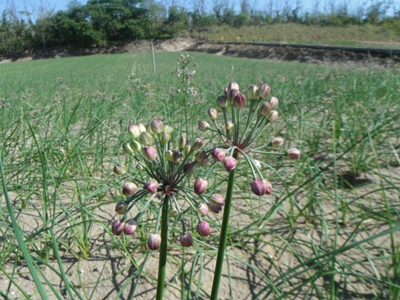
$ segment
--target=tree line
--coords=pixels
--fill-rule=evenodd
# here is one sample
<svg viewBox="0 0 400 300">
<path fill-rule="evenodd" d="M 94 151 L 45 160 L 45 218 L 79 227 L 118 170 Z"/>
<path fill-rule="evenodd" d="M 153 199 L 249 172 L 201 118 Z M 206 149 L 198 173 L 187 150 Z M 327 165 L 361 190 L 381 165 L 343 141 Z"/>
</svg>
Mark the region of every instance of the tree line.
<svg viewBox="0 0 400 300">
<path fill-rule="evenodd" d="M 217 26 L 226 25 L 235 27 L 250 26 L 263 26 L 276 23 L 288 23 L 292 22 L 301 24 L 327 26 L 339 26 L 372 24 L 392 27 L 400 33 L 400 12 L 395 10 L 389 18 L 387 14 L 389 7 L 387 2 L 375 2 L 357 13 L 350 13 L 346 5 L 339 6 L 327 13 L 323 13 L 316 11 L 312 13 L 301 11 L 301 6 L 297 4 L 293 6 L 287 5 L 277 11 L 271 7 L 258 10 L 250 6 L 248 0 L 240 0 L 240 10 L 235 10 L 229 4 L 229 0 L 214 0 L 212 9 L 207 12 L 202 5 L 193 6 L 193 10 L 183 6 L 169 5 L 159 1 L 139 0 L 89 0 L 84 6 L 76 0 L 72 0 L 65 11 L 54 12 L 42 10 L 42 14 L 34 21 L 29 17 L 29 13 L 10 9 L 3 11 L 0 23 L 0 55 L 7 56 L 19 56 L 23 53 L 46 49 L 57 46 L 80 47 L 103 46 L 128 41 L 153 38 L 158 39 L 174 37 L 184 31 L 198 31 Z"/>
</svg>

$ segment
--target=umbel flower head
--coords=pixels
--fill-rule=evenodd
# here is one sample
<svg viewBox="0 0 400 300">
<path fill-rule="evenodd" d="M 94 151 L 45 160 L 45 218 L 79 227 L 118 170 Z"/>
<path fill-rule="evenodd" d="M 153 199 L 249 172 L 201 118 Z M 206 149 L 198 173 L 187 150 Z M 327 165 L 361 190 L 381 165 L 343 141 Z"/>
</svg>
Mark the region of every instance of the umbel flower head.
<svg viewBox="0 0 400 300">
<path fill-rule="evenodd" d="M 204 237 L 210 235 L 210 226 L 202 217 L 207 216 L 209 212 L 220 213 L 224 204 L 224 197 L 207 194 L 208 182 L 205 177 L 194 177 L 193 175 L 198 166 L 205 166 L 209 161 L 206 151 L 202 150 L 204 141 L 199 136 L 191 139 L 181 136 L 175 142 L 172 137 L 173 127 L 164 124 L 160 119 L 153 119 L 147 126 L 140 124 L 132 124 L 128 126 L 128 130 L 130 141 L 123 144 L 122 148 L 126 155 L 132 159 L 132 165 L 136 167 L 136 173 L 141 176 L 130 176 L 128 181 L 123 184 L 122 193 L 126 198 L 118 202 L 115 207 L 115 212 L 121 215 L 121 219 L 114 222 L 112 226 L 112 232 L 116 235 L 124 234 L 129 235 L 134 234 L 140 224 L 140 219 L 146 210 L 152 202 L 159 202 L 160 211 L 164 202 L 168 200 L 169 216 L 180 219 L 182 224 L 182 235 L 180 239 L 181 246 L 188 247 L 193 243 L 192 236 L 186 227 L 184 213 L 189 209 L 195 210 L 198 220 L 197 233 Z M 161 241 L 159 226 L 161 213 L 158 213 L 155 229 L 148 237 L 148 247 L 153 250 L 160 248 Z M 117 175 L 128 176 L 128 168 L 124 165 L 118 165 L 113 169 Z M 135 217 L 125 221 L 133 206 L 138 206 L 139 211 Z M 227 168 L 234 168 L 233 163 L 229 161 Z M 143 202 L 142 208 L 138 205 Z M 148 198 L 145 202 L 141 200 Z M 193 185 L 188 188 L 188 184 Z"/>
<path fill-rule="evenodd" d="M 299 159 L 301 154 L 299 150 L 295 148 L 291 148 L 286 152 L 275 152 L 277 148 L 281 147 L 284 143 L 283 137 L 275 137 L 266 145 L 255 146 L 258 137 L 265 134 L 266 130 L 279 118 L 279 114 L 276 109 L 279 102 L 277 98 L 271 95 L 271 87 L 265 83 L 258 86 L 253 84 L 249 86 L 245 93 L 240 92 L 238 83 L 232 81 L 224 91 L 223 95 L 217 97 L 216 108 L 209 108 L 208 113 L 211 123 L 204 121 L 198 121 L 198 129 L 201 131 L 212 131 L 218 135 L 222 143 L 216 148 L 207 152 L 205 159 L 207 159 L 207 155 L 211 155 L 216 162 L 221 162 L 226 171 L 230 172 L 236 168 L 239 157 L 244 157 L 249 165 L 253 175 L 253 180 L 251 183 L 251 189 L 255 195 L 261 196 L 272 192 L 272 184 L 266 179 L 264 179 L 260 169 L 262 164 L 257 160 L 253 158 L 253 154 L 269 154 L 286 155 L 290 160 L 295 160 Z M 265 151 L 266 147 L 270 147 L 272 151 Z"/>
</svg>

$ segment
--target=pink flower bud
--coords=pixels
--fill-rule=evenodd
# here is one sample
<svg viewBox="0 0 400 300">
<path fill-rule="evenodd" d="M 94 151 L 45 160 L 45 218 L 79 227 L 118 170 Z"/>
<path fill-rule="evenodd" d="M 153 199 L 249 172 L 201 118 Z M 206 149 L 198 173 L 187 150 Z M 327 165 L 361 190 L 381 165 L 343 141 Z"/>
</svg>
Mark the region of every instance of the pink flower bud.
<svg viewBox="0 0 400 300">
<path fill-rule="evenodd" d="M 258 87 L 255 85 L 250 85 L 247 90 L 247 98 L 253 100 L 258 100 L 259 97 L 258 92 Z"/>
<path fill-rule="evenodd" d="M 210 126 L 208 122 L 204 121 L 199 121 L 198 124 L 198 129 L 203 132 L 208 130 Z"/>
<path fill-rule="evenodd" d="M 225 157 L 222 162 L 223 162 L 225 169 L 229 172 L 230 172 L 235 169 L 236 165 L 237 165 L 237 161 L 234 157 L 230 156 L 226 157 Z"/>
<path fill-rule="evenodd" d="M 283 145 L 284 141 L 284 138 L 280 137 L 276 137 L 272 139 L 271 142 L 272 146 L 275 148 L 277 148 Z"/>
<path fill-rule="evenodd" d="M 159 134 L 163 132 L 164 130 L 164 126 L 161 120 L 159 119 L 153 119 L 151 123 L 151 129 L 154 134 Z"/>
<path fill-rule="evenodd" d="M 279 102 L 277 98 L 276 97 L 272 97 L 269 102 L 270 102 L 271 108 L 272 109 L 276 108 L 278 106 Z"/>
<path fill-rule="evenodd" d="M 132 219 L 129 219 L 125 224 L 124 229 L 124 233 L 127 235 L 133 235 L 137 229 L 137 225 L 138 226 L 136 221 Z"/>
<path fill-rule="evenodd" d="M 126 174 L 127 170 L 126 166 L 121 164 L 117 164 L 115 165 L 113 170 L 115 174 L 120 175 L 120 176 Z"/>
<path fill-rule="evenodd" d="M 152 250 L 157 250 L 161 245 L 161 238 L 160 234 L 150 234 L 150 236 L 148 238 L 148 247 Z"/>
<path fill-rule="evenodd" d="M 121 235 L 124 230 L 124 224 L 125 226 L 124 222 L 123 222 L 119 220 L 115 221 L 112 225 L 112 232 L 113 234 L 118 236 Z"/>
<path fill-rule="evenodd" d="M 134 124 L 130 124 L 128 127 L 129 135 L 130 133 L 131 137 L 135 139 L 139 137 L 140 133 L 140 131 L 139 126 Z"/>
<path fill-rule="evenodd" d="M 267 102 L 265 102 L 261 104 L 258 110 L 258 114 L 262 116 L 267 116 L 271 111 L 271 105 Z"/>
<path fill-rule="evenodd" d="M 287 152 L 288 158 L 292 160 L 296 160 L 300 158 L 301 154 L 300 150 L 299 150 L 296 148 L 290 148 L 292 149 L 288 149 Z"/>
<path fill-rule="evenodd" d="M 238 109 L 242 109 L 246 106 L 247 102 L 247 100 L 244 94 L 240 93 L 238 93 L 233 99 L 233 106 Z"/>
<path fill-rule="evenodd" d="M 265 194 L 271 194 L 272 192 L 272 184 L 267 179 L 263 179 L 263 184 L 265 188 Z"/>
<path fill-rule="evenodd" d="M 210 198 L 210 203 L 220 206 L 223 206 L 225 203 L 225 198 L 220 194 L 213 194 Z"/>
<path fill-rule="evenodd" d="M 216 214 L 219 214 L 222 210 L 222 206 L 211 203 L 208 203 L 208 207 L 210 211 Z"/>
<path fill-rule="evenodd" d="M 211 154 L 215 160 L 220 161 L 221 161 L 225 158 L 226 154 L 224 149 L 220 148 L 215 148 L 212 152 Z"/>
<path fill-rule="evenodd" d="M 270 122 L 273 122 L 277 120 L 279 115 L 277 111 L 276 110 L 272 110 L 267 117 Z"/>
<path fill-rule="evenodd" d="M 144 188 L 147 192 L 153 194 L 157 193 L 158 187 L 158 182 L 154 179 L 153 178 L 151 179 L 145 183 Z"/>
<path fill-rule="evenodd" d="M 205 180 L 202 178 L 197 178 L 194 185 L 194 190 L 197 195 L 203 194 L 206 191 L 208 184 L 207 180 Z"/>
<path fill-rule="evenodd" d="M 208 110 L 208 114 L 211 120 L 215 120 L 217 119 L 218 113 L 216 109 L 215 108 L 211 108 Z"/>
<path fill-rule="evenodd" d="M 202 221 L 198 223 L 197 227 L 197 231 L 201 236 L 206 237 L 210 235 L 210 230 L 211 232 L 208 222 L 204 221 Z"/>
<path fill-rule="evenodd" d="M 180 242 L 183 247 L 188 247 L 192 246 L 193 241 L 192 237 L 190 233 L 187 233 L 183 234 L 180 238 Z"/>
<path fill-rule="evenodd" d="M 208 205 L 204 204 L 201 204 L 198 208 L 199 212 L 204 216 L 207 216 L 209 213 L 209 209 Z"/>
<path fill-rule="evenodd" d="M 259 87 L 258 92 L 259 97 L 263 98 L 264 99 L 265 99 L 270 95 L 271 89 L 269 85 L 264 83 L 265 84 L 263 84 Z"/>
<path fill-rule="evenodd" d="M 228 90 L 229 94 L 232 90 L 238 90 L 239 92 L 239 87 L 238 83 L 234 82 L 230 82 L 227 88 L 228 88 Z"/>
<path fill-rule="evenodd" d="M 154 147 L 150 146 L 145 146 L 147 147 L 143 147 L 142 150 L 143 154 L 148 160 L 153 161 L 157 158 L 157 151 Z"/>
<path fill-rule="evenodd" d="M 228 99 L 229 103 L 233 103 L 233 99 L 239 94 L 240 94 L 239 90 L 234 89 L 230 90 L 230 91 L 228 95 Z"/>
<path fill-rule="evenodd" d="M 221 108 L 226 108 L 227 106 L 227 97 L 223 96 L 219 96 L 217 99 L 217 105 Z"/>
<path fill-rule="evenodd" d="M 184 166 L 184 171 L 187 175 L 191 175 L 195 172 L 196 168 L 196 163 L 194 162 L 186 162 Z"/>
<path fill-rule="evenodd" d="M 135 183 L 129 182 L 128 182 L 124 184 L 123 189 L 122 191 L 124 195 L 129 196 L 133 195 L 137 192 L 138 188 Z"/>
<path fill-rule="evenodd" d="M 115 212 L 118 214 L 123 215 L 127 210 L 128 206 L 126 202 L 122 200 L 123 201 L 119 201 L 116 205 L 115 208 Z"/>
<path fill-rule="evenodd" d="M 263 183 L 263 180 L 262 180 L 258 178 L 251 182 L 251 188 L 254 194 L 260 196 L 264 195 L 266 191 L 266 188 Z"/>
<path fill-rule="evenodd" d="M 153 144 L 154 140 L 150 133 L 146 131 L 140 134 L 139 139 L 140 143 L 145 146 L 149 146 L 149 145 Z"/>
</svg>

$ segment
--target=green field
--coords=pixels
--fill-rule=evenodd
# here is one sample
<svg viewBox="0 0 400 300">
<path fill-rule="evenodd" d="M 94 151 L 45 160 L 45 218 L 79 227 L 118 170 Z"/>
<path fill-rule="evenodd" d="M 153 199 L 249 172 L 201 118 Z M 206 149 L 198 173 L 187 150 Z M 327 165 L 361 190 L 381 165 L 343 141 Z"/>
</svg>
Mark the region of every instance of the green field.
<svg viewBox="0 0 400 300">
<path fill-rule="evenodd" d="M 157 254 L 146 247 L 147 237 L 154 229 L 158 206 L 151 203 L 134 237 L 113 235 L 110 226 L 116 218 L 115 204 L 125 197 L 121 192 L 124 181 L 143 177 L 131 164 L 129 174 L 119 178 L 112 171 L 116 163 L 130 165 L 130 158 L 121 151 L 121 144 L 129 140 L 127 126 L 131 123 L 148 123 L 156 117 L 175 128 L 174 135 L 202 136 L 211 147 L 215 140 L 214 133 L 197 131 L 198 120 L 209 120 L 207 112 L 230 81 L 236 81 L 244 92 L 250 84 L 268 83 L 279 100 L 279 118 L 255 143 L 259 145 L 266 144 L 275 136 L 285 137 L 284 148 L 298 147 L 302 153 L 300 160 L 295 163 L 279 156 L 261 155 L 256 158 L 262 162 L 262 174 L 272 182 L 272 195 L 257 197 L 250 191 L 251 173 L 244 162 L 239 160 L 228 239 L 226 261 L 220 294 L 223 299 L 400 299 L 400 103 L 400 70 L 377 67 L 361 68 L 346 65 L 324 66 L 216 56 L 207 54 L 189 53 L 194 59 L 183 72 L 196 71 L 189 82 L 174 74 L 181 53 L 156 53 L 156 74 L 153 73 L 151 55 L 131 53 L 30 61 L 0 65 L 0 154 L 4 186 L 0 193 L 0 296 L 11 299 L 41 299 L 34 284 L 36 271 L 50 299 L 123 299 L 149 299 L 155 296 Z M 204 238 L 195 233 L 196 215 L 189 210 L 186 216 L 195 244 L 184 250 L 179 243 L 180 229 L 178 221 L 172 217 L 167 275 L 166 299 L 209 299 L 222 215 L 217 214 L 206 217 L 212 228 L 211 237 Z M 209 184 L 223 194 L 228 176 L 217 166 L 208 176 Z M 207 167 L 199 168 L 191 181 L 207 172 Z M 11 222 L 14 214 L 18 223 Z"/>
</svg>

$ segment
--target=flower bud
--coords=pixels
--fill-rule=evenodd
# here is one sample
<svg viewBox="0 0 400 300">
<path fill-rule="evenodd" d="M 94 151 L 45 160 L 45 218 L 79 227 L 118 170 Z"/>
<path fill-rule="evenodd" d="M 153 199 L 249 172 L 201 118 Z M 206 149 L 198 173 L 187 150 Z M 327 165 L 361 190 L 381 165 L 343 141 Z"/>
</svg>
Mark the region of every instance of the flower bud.
<svg viewBox="0 0 400 300">
<path fill-rule="evenodd" d="M 228 99 L 229 103 L 233 103 L 233 99 L 239 94 L 240 94 L 239 90 L 234 89 L 230 90 L 230 91 L 228 95 Z"/>
<path fill-rule="evenodd" d="M 146 132 L 146 127 L 142 124 L 138 124 L 139 129 L 140 133 L 145 132 Z"/>
<path fill-rule="evenodd" d="M 273 109 L 277 107 L 279 102 L 277 98 L 276 97 L 272 97 L 269 102 L 270 102 L 271 108 L 272 109 Z"/>
<path fill-rule="evenodd" d="M 226 108 L 227 106 L 227 97 L 223 96 L 219 96 L 217 99 L 217 105 L 221 108 Z"/>
<path fill-rule="evenodd" d="M 264 195 L 266 191 L 266 188 L 264 184 L 262 179 L 257 178 L 252 182 L 251 183 L 251 189 L 254 194 L 260 196 Z"/>
<path fill-rule="evenodd" d="M 122 146 L 124 152 L 129 155 L 132 155 L 134 152 L 130 145 L 131 144 L 127 144 L 125 142 Z"/>
<path fill-rule="evenodd" d="M 198 208 L 199 211 L 202 215 L 207 216 L 209 213 L 209 209 L 208 205 L 204 204 L 201 204 Z"/>
<path fill-rule="evenodd" d="M 267 117 L 270 122 L 273 122 L 277 120 L 279 115 L 277 111 L 276 110 L 272 110 Z"/>
<path fill-rule="evenodd" d="M 150 123 L 145 126 L 146 130 L 146 132 L 152 135 L 154 134 L 153 129 L 152 131 L 151 123 Z"/>
<path fill-rule="evenodd" d="M 115 212 L 118 214 L 122 215 L 126 212 L 128 207 L 127 203 L 123 200 L 121 201 L 120 201 L 116 204 L 115 208 Z"/>
<path fill-rule="evenodd" d="M 292 160 L 296 160 L 300 158 L 301 154 L 300 150 L 299 150 L 296 148 L 290 148 L 292 149 L 288 149 L 287 152 L 288 158 Z"/>
<path fill-rule="evenodd" d="M 211 154 L 213 158 L 217 161 L 221 161 L 225 158 L 226 154 L 224 149 L 220 148 L 215 148 L 212 152 Z"/>
<path fill-rule="evenodd" d="M 136 231 L 138 226 L 136 221 L 132 219 L 129 219 L 125 224 L 124 229 L 124 233 L 127 235 L 133 235 Z"/>
<path fill-rule="evenodd" d="M 168 143 L 171 138 L 171 134 L 169 133 L 167 133 L 164 131 L 161 136 L 161 142 L 164 144 Z"/>
<path fill-rule="evenodd" d="M 167 160 L 172 162 L 172 150 L 169 150 L 165 152 L 165 157 Z"/>
<path fill-rule="evenodd" d="M 271 141 L 272 146 L 275 148 L 277 148 L 283 145 L 284 141 L 284 138 L 280 137 L 274 137 Z"/>
<path fill-rule="evenodd" d="M 252 100 L 255 99 L 253 100 L 258 100 L 259 96 L 258 91 L 258 87 L 255 85 L 250 85 L 247 90 L 247 98 Z"/>
<path fill-rule="evenodd" d="M 192 150 L 196 150 L 200 149 L 203 145 L 203 142 L 201 138 L 197 137 L 198 138 L 194 138 L 191 143 Z"/>
<path fill-rule="evenodd" d="M 121 235 L 124 230 L 124 224 L 125 226 L 124 222 L 120 221 L 121 220 L 116 220 L 112 225 L 112 232 L 113 234 L 118 236 Z"/>
<path fill-rule="evenodd" d="M 206 237 L 210 235 L 210 227 L 207 221 L 202 221 L 198 223 L 197 227 L 197 231 L 201 236 Z"/>
<path fill-rule="evenodd" d="M 150 236 L 148 238 L 148 247 L 152 250 L 157 250 L 161 245 L 161 238 L 160 234 L 150 234 Z"/>
<path fill-rule="evenodd" d="M 210 126 L 208 122 L 204 121 L 199 121 L 198 124 L 198 129 L 203 132 L 208 130 L 208 129 Z"/>
<path fill-rule="evenodd" d="M 271 104 L 270 106 L 269 102 L 265 102 L 261 104 L 258 110 L 258 114 L 262 116 L 267 116 L 271 111 Z"/>
<path fill-rule="evenodd" d="M 164 125 L 164 133 L 171 134 L 172 134 L 173 130 L 174 130 L 172 126 L 166 125 Z"/>
<path fill-rule="evenodd" d="M 135 183 L 129 182 L 127 183 L 125 183 L 123 187 L 123 191 L 122 191 L 124 195 L 129 196 L 133 195 L 137 192 L 138 188 Z"/>
<path fill-rule="evenodd" d="M 196 163 L 194 162 L 186 162 L 184 166 L 184 171 L 187 175 L 191 175 L 195 172 L 196 168 Z"/>
<path fill-rule="evenodd" d="M 150 146 L 145 146 L 147 147 L 143 147 L 142 150 L 143 154 L 148 160 L 153 161 L 157 158 L 157 151 L 154 147 Z"/>
<path fill-rule="evenodd" d="M 203 162 L 207 159 L 207 155 L 205 151 L 203 150 L 199 150 L 201 151 L 197 151 L 195 155 L 195 159 L 198 163 L 202 163 Z"/>
<path fill-rule="evenodd" d="M 154 141 L 154 140 L 150 133 L 146 131 L 144 132 L 142 132 L 139 137 L 139 140 L 142 145 L 147 146 L 151 145 Z"/>
<path fill-rule="evenodd" d="M 207 180 L 205 180 L 202 178 L 197 178 L 194 184 L 194 190 L 197 195 L 203 194 L 206 191 L 208 184 Z"/>
<path fill-rule="evenodd" d="M 172 161 L 173 163 L 177 163 L 180 162 L 183 156 L 181 152 L 177 150 L 173 150 L 172 153 Z"/>
<path fill-rule="evenodd" d="M 265 99 L 270 95 L 271 89 L 269 85 L 264 83 L 264 84 L 261 85 L 258 90 L 258 96 L 262 98 L 263 99 Z"/>
<path fill-rule="evenodd" d="M 141 163 L 137 163 L 136 165 L 136 169 L 139 171 L 142 171 L 143 169 L 143 167 Z"/>
<path fill-rule="evenodd" d="M 261 170 L 262 166 L 260 161 L 258 160 L 254 160 L 254 163 L 257 168 L 257 169 Z"/>
<path fill-rule="evenodd" d="M 225 128 L 228 132 L 229 131 L 234 129 L 234 125 L 232 121 L 227 121 L 225 124 Z"/>
<path fill-rule="evenodd" d="M 208 110 L 208 114 L 211 120 L 215 120 L 217 119 L 218 113 L 216 109 L 215 108 L 211 108 Z"/>
<path fill-rule="evenodd" d="M 230 156 L 226 157 L 225 157 L 222 162 L 223 162 L 225 169 L 229 172 L 230 172 L 235 169 L 236 165 L 237 165 L 237 161 L 234 157 Z"/>
<path fill-rule="evenodd" d="M 125 165 L 119 164 L 117 164 L 115 165 L 113 170 L 115 174 L 120 175 L 120 176 L 125 174 L 127 171 L 127 169 Z"/>
<path fill-rule="evenodd" d="M 151 179 L 145 183 L 144 188 L 147 192 L 153 194 L 157 193 L 158 187 L 158 182 L 154 179 L 153 178 Z"/>
<path fill-rule="evenodd" d="M 183 247 L 188 247 L 192 246 L 193 241 L 192 237 L 190 233 L 187 233 L 183 234 L 180 238 L 180 242 Z"/>
<path fill-rule="evenodd" d="M 179 150 L 181 150 L 182 151 L 185 147 L 187 144 L 187 140 L 186 138 L 182 136 L 182 138 L 181 136 L 178 142 L 178 146 Z"/>
<path fill-rule="evenodd" d="M 139 126 L 134 124 L 130 124 L 128 127 L 129 135 L 130 133 L 131 137 L 135 139 L 139 137 L 140 133 L 140 131 Z"/>
<path fill-rule="evenodd" d="M 233 98 L 233 106 L 238 109 L 242 109 L 246 106 L 247 102 L 247 100 L 244 94 L 240 93 Z"/>
<path fill-rule="evenodd" d="M 133 151 L 134 153 L 135 151 L 135 153 L 140 151 L 142 147 L 140 143 L 138 141 L 134 141 L 130 143 L 130 146 Z"/>
<path fill-rule="evenodd" d="M 267 179 L 263 179 L 263 184 L 265 188 L 265 194 L 271 194 L 272 192 L 272 184 Z"/>
<path fill-rule="evenodd" d="M 213 194 L 210 198 L 210 203 L 215 204 L 213 205 L 223 206 L 225 203 L 225 198 L 220 194 Z"/>
<path fill-rule="evenodd" d="M 154 134 L 159 134 L 163 132 L 164 132 L 164 126 L 161 120 L 159 119 L 153 119 L 151 123 L 151 130 L 152 130 Z"/>
<path fill-rule="evenodd" d="M 213 213 L 218 214 L 222 211 L 222 206 L 214 204 L 215 203 L 209 203 L 208 206 L 209 210 Z"/>
<path fill-rule="evenodd" d="M 239 87 L 238 83 L 234 82 L 230 82 L 227 88 L 228 88 L 228 90 L 229 94 L 232 90 L 236 90 L 239 91 Z"/>
<path fill-rule="evenodd" d="M 192 148 L 191 145 L 186 145 L 183 150 L 182 152 L 184 156 L 188 156 L 191 151 Z"/>
</svg>

